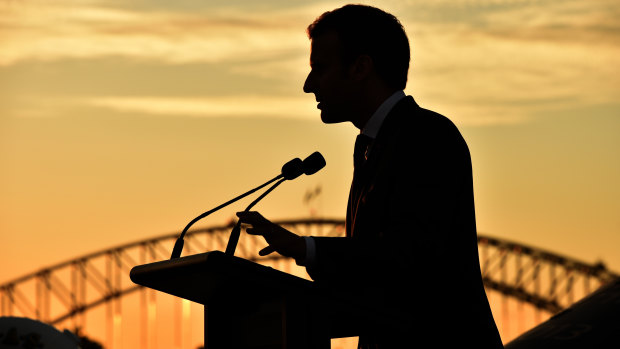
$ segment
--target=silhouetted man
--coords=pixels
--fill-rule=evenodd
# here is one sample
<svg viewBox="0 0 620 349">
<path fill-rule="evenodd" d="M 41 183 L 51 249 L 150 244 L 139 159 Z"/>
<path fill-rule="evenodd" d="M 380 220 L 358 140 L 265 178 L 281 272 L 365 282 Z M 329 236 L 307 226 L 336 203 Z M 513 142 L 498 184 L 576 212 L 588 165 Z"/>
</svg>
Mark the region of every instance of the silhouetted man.
<svg viewBox="0 0 620 349">
<path fill-rule="evenodd" d="M 238 214 L 242 222 L 252 225 L 247 232 L 263 236 L 269 245 L 258 253 L 264 255 L 274 252 L 291 257 L 306 268 L 313 280 L 329 287 L 353 301 L 372 309 L 381 309 L 397 320 L 398 326 L 361 318 L 363 331 L 359 343 L 359 348 L 391 348 L 414 347 L 441 348 L 502 348 L 501 342 L 482 283 L 478 256 L 470 154 L 466 143 L 453 123 L 443 116 L 419 107 L 411 96 L 404 95 L 410 57 L 408 39 L 400 23 L 394 16 L 372 7 L 360 5 L 348 5 L 322 15 L 307 28 L 311 40 L 310 71 L 303 88 L 305 92 L 315 94 L 323 123 L 351 122 L 361 131 L 355 143 L 354 172 L 346 216 L 346 237 L 300 237 L 272 223 L 256 212 Z"/>
</svg>

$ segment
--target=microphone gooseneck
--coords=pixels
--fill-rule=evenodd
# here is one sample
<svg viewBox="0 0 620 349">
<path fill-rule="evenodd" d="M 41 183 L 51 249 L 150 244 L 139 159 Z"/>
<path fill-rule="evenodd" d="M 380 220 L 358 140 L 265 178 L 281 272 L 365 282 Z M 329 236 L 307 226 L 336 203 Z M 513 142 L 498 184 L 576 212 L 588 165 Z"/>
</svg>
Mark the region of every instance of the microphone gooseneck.
<svg viewBox="0 0 620 349">
<path fill-rule="evenodd" d="M 175 259 L 180 257 L 184 246 L 184 238 L 189 228 L 199 220 L 206 217 L 212 213 L 241 199 L 261 189 L 277 180 L 282 178 L 287 179 L 293 179 L 304 173 L 304 165 L 302 160 L 298 158 L 295 158 L 284 164 L 279 175 L 259 186 L 225 203 L 220 205 L 213 209 L 203 213 L 188 223 L 176 241 L 170 259 Z"/>
<path fill-rule="evenodd" d="M 238 241 L 240 237 L 240 227 L 242 221 L 238 220 L 232 231 L 228 241 L 226 249 L 225 254 L 232 256 L 234 255 Z M 250 204 L 246 208 L 243 212 L 248 212 L 251 208 L 283 182 L 287 180 L 286 178 L 281 179 L 268 189 Z"/>
<path fill-rule="evenodd" d="M 239 200 L 261 189 L 275 181 L 282 178 L 282 174 L 281 174 L 259 186 L 220 205 L 208 211 L 201 214 L 188 223 L 176 241 L 170 259 L 175 259 L 180 257 L 184 244 L 184 237 L 189 228 L 195 223 L 199 220 L 206 217 L 212 213 L 217 211 L 222 208 Z"/>
<path fill-rule="evenodd" d="M 287 180 L 292 180 L 299 177 L 302 174 L 310 175 L 315 173 L 325 166 L 325 160 L 319 152 L 315 152 L 303 160 L 297 158 L 290 160 L 282 166 L 281 173 L 275 177 L 261 185 L 222 204 L 198 216 L 188 223 L 176 241 L 170 259 L 175 259 L 180 257 L 184 246 L 184 237 L 191 226 L 199 220 L 206 217 L 212 213 L 241 199 L 255 192 L 276 181 L 278 181 L 269 188 L 248 206 L 245 210 L 247 212 L 262 199 L 282 183 Z M 233 229 L 226 250 L 226 254 L 233 255 L 240 236 L 240 224 L 239 220 Z"/>
<path fill-rule="evenodd" d="M 278 186 L 285 181 L 294 179 L 298 177 L 303 173 L 307 175 L 311 175 L 317 172 L 325 166 L 326 164 L 324 157 L 318 152 L 315 152 L 302 161 L 297 158 L 290 161 L 282 167 L 283 180 L 281 179 L 268 189 L 250 204 L 243 212 L 247 212 L 255 205 Z M 230 256 L 234 256 L 237 244 L 240 237 L 241 227 L 241 221 L 237 221 L 231 233 L 226 249 L 225 253 Z M 285 169 L 288 165 L 287 174 L 285 174 Z"/>
</svg>

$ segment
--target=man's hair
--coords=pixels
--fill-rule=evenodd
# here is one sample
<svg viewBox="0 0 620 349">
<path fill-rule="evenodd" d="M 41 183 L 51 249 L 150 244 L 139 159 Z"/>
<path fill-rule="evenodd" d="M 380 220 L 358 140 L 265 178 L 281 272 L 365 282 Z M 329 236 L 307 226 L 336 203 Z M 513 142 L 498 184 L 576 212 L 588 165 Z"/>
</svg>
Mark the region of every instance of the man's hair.
<svg viewBox="0 0 620 349">
<path fill-rule="evenodd" d="M 307 33 L 311 40 L 329 32 L 336 32 L 342 44 L 343 63 L 347 65 L 352 63 L 359 55 L 365 54 L 371 57 L 378 74 L 390 87 L 403 90 L 406 86 L 410 57 L 410 51 L 409 42 L 403 27 L 396 17 L 377 8 L 365 5 L 348 5 L 324 13 L 308 26 Z"/>
</svg>

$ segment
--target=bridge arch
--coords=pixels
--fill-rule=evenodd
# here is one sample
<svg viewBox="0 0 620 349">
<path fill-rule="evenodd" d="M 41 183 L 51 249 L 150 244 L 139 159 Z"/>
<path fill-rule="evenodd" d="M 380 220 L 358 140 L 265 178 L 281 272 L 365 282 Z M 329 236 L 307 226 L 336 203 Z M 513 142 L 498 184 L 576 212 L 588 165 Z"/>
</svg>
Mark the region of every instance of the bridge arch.
<svg viewBox="0 0 620 349">
<path fill-rule="evenodd" d="M 169 258 L 177 233 L 171 233 L 106 249 L 66 261 L 18 278 L 0 285 L 0 316 L 21 316 L 36 319 L 57 326 L 81 328 L 88 334 L 85 314 L 105 305 L 107 322 L 106 348 L 115 348 L 115 323 L 122 315 L 121 298 L 139 291 L 143 293 L 141 305 L 149 313 L 149 298 L 145 290 L 129 281 L 129 271 L 133 266 Z M 617 276 L 600 264 L 590 264 L 535 247 L 480 234 L 478 242 L 483 281 L 488 291 L 533 307 L 544 314 L 543 318 L 558 312 L 597 289 Z M 214 250 L 224 250 L 233 224 L 229 224 L 192 230 L 186 234 L 184 255 Z M 284 271 L 305 277 L 305 271 L 294 263 L 275 254 L 267 257 L 258 257 L 257 251 L 266 245 L 261 238 L 243 233 L 237 249 L 237 256 L 275 267 Z M 283 220 L 275 222 L 301 235 L 328 236 L 344 236 L 344 221 L 340 219 L 314 219 Z M 502 322 L 502 318 L 496 315 L 497 322 Z M 513 316 L 508 314 L 506 320 Z"/>
</svg>

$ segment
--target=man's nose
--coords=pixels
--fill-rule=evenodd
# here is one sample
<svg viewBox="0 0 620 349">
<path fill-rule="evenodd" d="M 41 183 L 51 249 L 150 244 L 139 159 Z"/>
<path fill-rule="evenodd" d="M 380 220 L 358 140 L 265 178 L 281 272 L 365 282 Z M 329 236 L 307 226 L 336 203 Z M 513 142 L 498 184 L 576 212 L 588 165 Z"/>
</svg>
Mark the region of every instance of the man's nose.
<svg viewBox="0 0 620 349">
<path fill-rule="evenodd" d="M 303 91 L 306 93 L 312 93 L 313 91 L 312 83 L 311 78 L 312 72 L 310 72 L 307 77 L 303 86 Z"/>
</svg>

